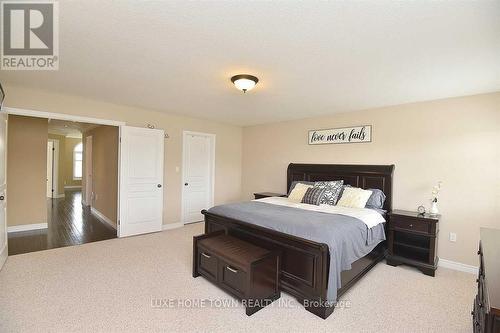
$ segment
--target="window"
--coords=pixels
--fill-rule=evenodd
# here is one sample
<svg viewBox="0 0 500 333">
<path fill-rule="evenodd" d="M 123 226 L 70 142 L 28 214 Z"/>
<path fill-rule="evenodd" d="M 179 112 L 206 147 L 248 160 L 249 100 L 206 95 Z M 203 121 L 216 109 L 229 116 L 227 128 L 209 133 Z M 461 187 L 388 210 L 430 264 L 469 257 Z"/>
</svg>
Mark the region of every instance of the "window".
<svg viewBox="0 0 500 333">
<path fill-rule="evenodd" d="M 82 179 L 82 175 L 83 151 L 83 147 L 82 143 L 80 143 L 75 146 L 73 156 L 73 177 L 75 180 L 78 179 Z"/>
</svg>

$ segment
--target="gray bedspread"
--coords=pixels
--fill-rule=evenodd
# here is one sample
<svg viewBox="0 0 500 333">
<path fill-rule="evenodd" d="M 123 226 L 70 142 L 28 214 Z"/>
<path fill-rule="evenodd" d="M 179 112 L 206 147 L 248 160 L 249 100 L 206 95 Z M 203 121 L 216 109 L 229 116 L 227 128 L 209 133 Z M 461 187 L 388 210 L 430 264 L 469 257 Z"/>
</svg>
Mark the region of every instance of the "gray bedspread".
<svg viewBox="0 0 500 333">
<path fill-rule="evenodd" d="M 363 257 L 373 250 L 377 244 L 385 239 L 384 225 L 380 224 L 369 229 L 365 223 L 358 219 L 343 215 L 318 212 L 254 201 L 215 206 L 207 211 L 211 213 L 257 225 L 320 243 L 324 243 L 328 245 L 330 253 L 330 263 L 327 299 L 333 302 L 337 301 L 337 291 L 341 286 L 341 272 L 350 269 L 353 262 Z"/>
</svg>

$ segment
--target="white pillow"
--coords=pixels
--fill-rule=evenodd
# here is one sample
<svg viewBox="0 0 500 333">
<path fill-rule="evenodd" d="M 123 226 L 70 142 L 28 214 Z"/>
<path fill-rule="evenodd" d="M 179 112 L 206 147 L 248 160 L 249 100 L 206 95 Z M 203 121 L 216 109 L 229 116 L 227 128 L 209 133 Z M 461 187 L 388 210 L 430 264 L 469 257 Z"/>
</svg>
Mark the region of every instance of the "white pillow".
<svg viewBox="0 0 500 333">
<path fill-rule="evenodd" d="M 342 196 L 337 203 L 338 206 L 353 208 L 364 208 L 366 204 L 372 193 L 372 191 L 364 190 L 360 188 L 350 187 L 345 187 Z"/>
<path fill-rule="evenodd" d="M 302 200 L 305 194 L 309 188 L 313 187 L 312 185 L 308 185 L 300 183 L 297 183 L 293 189 L 290 193 L 288 197 L 288 200 L 294 202 L 300 203 Z"/>
</svg>

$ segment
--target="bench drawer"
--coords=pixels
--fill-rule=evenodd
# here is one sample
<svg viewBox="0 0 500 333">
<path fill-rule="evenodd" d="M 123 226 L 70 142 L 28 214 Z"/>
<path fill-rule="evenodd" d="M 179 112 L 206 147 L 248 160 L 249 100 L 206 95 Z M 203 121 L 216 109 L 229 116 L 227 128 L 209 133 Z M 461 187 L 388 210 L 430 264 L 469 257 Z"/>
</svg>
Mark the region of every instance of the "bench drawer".
<svg viewBox="0 0 500 333">
<path fill-rule="evenodd" d="M 214 280 L 217 280 L 218 267 L 219 265 L 217 257 L 209 251 L 201 247 L 198 247 L 198 268 L 201 274 L 205 275 L 205 276 Z"/>
<path fill-rule="evenodd" d="M 247 276 L 246 272 L 228 263 L 221 260 L 220 263 L 220 281 L 221 285 L 230 288 L 234 292 L 240 295 L 245 295 L 247 287 L 246 286 Z"/>
<path fill-rule="evenodd" d="M 279 284 L 279 257 L 277 252 L 268 250 L 221 232 L 216 232 L 193 237 L 193 277 L 203 276 L 219 287 L 241 300 L 245 300 L 246 314 L 251 315 L 280 297 Z"/>
</svg>

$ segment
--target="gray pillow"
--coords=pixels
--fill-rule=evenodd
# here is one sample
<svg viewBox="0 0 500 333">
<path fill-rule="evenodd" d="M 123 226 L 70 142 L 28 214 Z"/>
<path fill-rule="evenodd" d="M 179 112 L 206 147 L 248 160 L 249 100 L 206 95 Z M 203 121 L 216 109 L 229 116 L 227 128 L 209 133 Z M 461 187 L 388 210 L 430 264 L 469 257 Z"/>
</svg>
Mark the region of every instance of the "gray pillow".
<svg viewBox="0 0 500 333">
<path fill-rule="evenodd" d="M 378 209 L 382 209 L 384 205 L 386 199 L 386 195 L 379 189 L 369 189 L 367 190 L 372 191 L 372 193 L 365 206 L 367 208 Z"/>
<path fill-rule="evenodd" d="M 320 203 L 323 204 L 336 205 L 343 187 L 343 179 L 338 181 L 319 181 L 314 183 L 314 187 L 319 188 L 324 188 L 325 192 L 321 198 Z"/>
<path fill-rule="evenodd" d="M 302 203 L 310 204 L 315 205 L 319 205 L 321 201 L 321 199 L 326 191 L 326 188 L 316 187 L 310 187 L 312 188 L 308 188 L 302 200 Z"/>
<path fill-rule="evenodd" d="M 345 185 L 343 185 L 340 191 L 339 196 L 339 200 L 342 196 L 345 188 L 349 187 L 353 187 L 351 185 L 347 184 Z"/>
<path fill-rule="evenodd" d="M 296 184 L 300 183 L 302 184 L 309 185 L 313 186 L 314 184 L 314 182 L 306 181 L 293 181 L 291 184 L 290 188 L 288 192 L 288 194 L 289 196 L 292 190 L 293 190 L 296 185 Z"/>
</svg>

